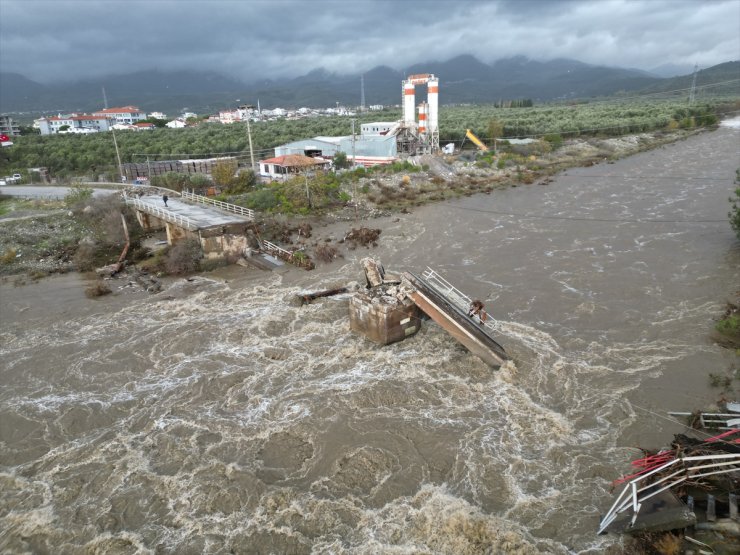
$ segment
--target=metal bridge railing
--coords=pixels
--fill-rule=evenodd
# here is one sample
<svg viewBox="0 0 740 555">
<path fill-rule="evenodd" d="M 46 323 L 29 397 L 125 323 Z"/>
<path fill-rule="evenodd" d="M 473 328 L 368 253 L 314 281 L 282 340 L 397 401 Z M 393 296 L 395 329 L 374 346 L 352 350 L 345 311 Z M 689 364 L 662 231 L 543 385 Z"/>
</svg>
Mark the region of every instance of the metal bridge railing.
<svg viewBox="0 0 740 555">
<path fill-rule="evenodd" d="M 267 251 L 268 253 L 278 255 L 279 258 L 288 259 L 293 256 L 293 252 L 289 251 L 270 242 L 265 240 L 261 240 L 263 250 Z"/>
<path fill-rule="evenodd" d="M 293 251 L 289 251 L 270 242 L 265 240 L 260 241 L 261 250 L 266 253 L 286 261 L 292 264 L 309 270 L 314 268 L 314 264 L 301 250 Z"/>
<path fill-rule="evenodd" d="M 452 304 L 462 311 L 463 313 L 467 314 L 472 303 L 472 299 L 464 293 L 456 288 L 431 268 L 427 267 L 422 276 L 428 283 Z M 482 324 L 488 328 L 495 331 L 498 327 L 498 323 L 490 314 L 486 313 L 488 316 L 488 320 Z"/>
<path fill-rule="evenodd" d="M 199 228 L 198 224 L 193 220 L 184 216 L 162 209 L 151 204 L 137 199 L 125 198 L 126 203 L 142 211 L 153 215 L 165 221 L 172 223 L 189 230 L 194 231 Z"/>
<path fill-rule="evenodd" d="M 182 191 L 180 198 L 203 204 L 209 204 L 226 211 L 238 214 L 244 216 L 250 220 L 255 220 L 255 212 L 251 209 L 214 199 L 186 191 Z"/>
<path fill-rule="evenodd" d="M 676 458 L 628 482 L 610 509 L 600 522 L 599 534 L 603 534 L 610 524 L 623 512 L 631 509 L 633 513 L 630 526 L 634 525 L 642 505 L 648 499 L 687 480 L 717 474 L 727 473 L 740 471 L 740 454 L 719 454 L 713 455 L 695 456 Z M 648 478 L 680 463 L 680 468 L 653 482 L 645 483 Z"/>
<path fill-rule="evenodd" d="M 686 412 L 667 412 L 671 416 L 691 418 L 697 417 L 698 425 L 702 428 L 707 428 L 723 430 L 737 429 L 740 425 L 740 413 L 706 413 L 700 412 L 696 413 Z"/>
</svg>

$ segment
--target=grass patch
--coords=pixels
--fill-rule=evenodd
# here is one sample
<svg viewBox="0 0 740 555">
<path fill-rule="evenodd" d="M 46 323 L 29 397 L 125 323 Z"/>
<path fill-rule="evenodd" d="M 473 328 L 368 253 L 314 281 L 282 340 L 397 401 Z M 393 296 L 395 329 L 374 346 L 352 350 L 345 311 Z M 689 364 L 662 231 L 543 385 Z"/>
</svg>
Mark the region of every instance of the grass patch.
<svg viewBox="0 0 740 555">
<path fill-rule="evenodd" d="M 716 323 L 715 328 L 720 333 L 731 336 L 740 336 L 740 315 L 734 314 L 723 319 Z"/>
</svg>

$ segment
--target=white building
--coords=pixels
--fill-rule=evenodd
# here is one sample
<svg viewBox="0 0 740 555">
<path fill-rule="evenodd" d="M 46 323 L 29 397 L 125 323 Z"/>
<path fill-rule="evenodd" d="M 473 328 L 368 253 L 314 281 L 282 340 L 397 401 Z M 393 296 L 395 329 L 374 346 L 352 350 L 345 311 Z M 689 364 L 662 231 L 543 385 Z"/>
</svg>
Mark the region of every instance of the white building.
<svg viewBox="0 0 740 555">
<path fill-rule="evenodd" d="M 87 134 L 98 133 L 98 130 L 89 128 L 72 127 L 66 130 L 57 132 L 60 134 Z"/>
<path fill-rule="evenodd" d="M 160 112 L 151 112 L 148 116 L 148 118 L 160 119 L 165 120 L 163 119 L 167 119 L 167 117 L 164 113 Z"/>
<path fill-rule="evenodd" d="M 114 120 L 114 123 L 121 124 L 133 124 L 147 118 L 146 114 L 134 106 L 128 106 L 124 107 L 110 108 L 95 112 L 93 115 L 105 117 Z"/>
<path fill-rule="evenodd" d="M 328 169 L 331 164 L 331 160 L 320 158 L 309 157 L 301 154 L 289 154 L 259 161 L 260 176 L 266 178 L 277 181 L 284 181 L 290 178 L 306 172 L 314 171 L 317 169 Z"/>
<path fill-rule="evenodd" d="M 361 125 L 361 133 L 364 137 L 364 135 L 386 135 L 390 131 L 398 126 L 398 122 L 372 122 L 370 123 L 365 123 Z"/>
<path fill-rule="evenodd" d="M 166 127 L 171 128 L 173 128 L 177 129 L 186 127 L 187 125 L 185 122 L 179 119 L 176 119 L 171 121 L 166 124 Z"/>
<path fill-rule="evenodd" d="M 78 133 L 107 131 L 111 128 L 109 118 L 93 115 L 72 113 L 74 114 L 60 115 L 48 118 L 42 118 L 34 122 L 35 126 L 37 122 L 41 135 L 59 134 L 61 128 L 69 132 Z"/>
<path fill-rule="evenodd" d="M 221 124 L 230 124 L 235 122 L 242 121 L 242 118 L 239 110 L 228 110 L 224 111 L 220 111 L 218 118 Z"/>
</svg>

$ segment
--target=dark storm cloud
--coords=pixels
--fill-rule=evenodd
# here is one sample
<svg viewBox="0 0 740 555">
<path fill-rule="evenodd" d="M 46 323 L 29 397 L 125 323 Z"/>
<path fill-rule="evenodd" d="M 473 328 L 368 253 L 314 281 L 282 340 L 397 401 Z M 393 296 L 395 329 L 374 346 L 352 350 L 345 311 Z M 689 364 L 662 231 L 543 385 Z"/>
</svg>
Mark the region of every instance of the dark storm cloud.
<svg viewBox="0 0 740 555">
<path fill-rule="evenodd" d="M 520 54 L 536 59 L 567 57 L 595 64 L 648 68 L 667 63 L 709 65 L 740 58 L 740 2 L 736 0 L 596 0 L 402 1 L 367 0 L 263 1 L 211 0 L 0 0 L 0 69 L 47 81 L 155 68 L 164 69 L 207 68 L 247 79 L 300 75 L 318 67 L 341 73 L 364 71 L 383 64 L 399 69 L 417 62 L 446 59 L 468 52 L 485 61 Z"/>
</svg>

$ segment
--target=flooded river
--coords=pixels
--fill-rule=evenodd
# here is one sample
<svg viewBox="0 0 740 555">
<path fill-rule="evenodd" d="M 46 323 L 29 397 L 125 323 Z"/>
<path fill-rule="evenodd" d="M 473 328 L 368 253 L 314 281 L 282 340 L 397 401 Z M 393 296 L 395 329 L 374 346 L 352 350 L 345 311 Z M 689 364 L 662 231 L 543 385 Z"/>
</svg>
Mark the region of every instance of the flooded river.
<svg viewBox="0 0 740 555">
<path fill-rule="evenodd" d="M 683 428 L 665 412 L 696 409 L 716 401 L 720 391 L 710 388 L 708 374 L 725 372 L 738 359 L 710 342 L 709 333 L 726 300 L 740 287 L 740 247 L 726 219 L 739 155 L 740 129 L 726 127 L 614 163 L 570 170 L 546 186 L 528 185 L 423 207 L 400 219 L 387 218 L 378 249 L 351 251 L 346 259 L 309 273 L 293 269 L 269 273 L 234 268 L 218 276 L 176 282 L 157 296 L 121 289 L 117 295 L 95 301 L 84 298 L 82 277 L 67 275 L 23 287 L 2 284 L 0 423 L 0 551 L 43 553 L 600 553 L 621 538 L 595 535 L 600 515 L 613 502 L 608 488 L 639 454 L 634 446 L 659 447 Z M 331 297 L 300 309 L 290 303 L 295 294 L 363 280 L 359 259 L 371 253 L 389 269 L 422 271 L 429 265 L 469 295 L 483 299 L 500 326 L 499 339 L 516 363 L 494 372 L 431 322 L 406 342 L 380 348 L 349 331 L 347 297 Z"/>
</svg>

